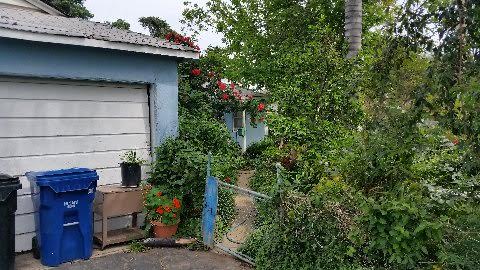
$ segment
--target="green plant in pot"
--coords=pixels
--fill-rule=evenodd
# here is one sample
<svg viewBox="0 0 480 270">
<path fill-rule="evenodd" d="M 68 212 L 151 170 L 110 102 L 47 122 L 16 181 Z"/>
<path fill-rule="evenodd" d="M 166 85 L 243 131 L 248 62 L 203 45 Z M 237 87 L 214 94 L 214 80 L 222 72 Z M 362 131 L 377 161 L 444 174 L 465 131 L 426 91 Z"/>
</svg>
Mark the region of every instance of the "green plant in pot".
<svg viewBox="0 0 480 270">
<path fill-rule="evenodd" d="M 120 163 L 122 180 L 122 187 L 138 187 L 141 180 L 141 165 L 145 163 L 145 161 L 139 157 L 135 151 L 131 150 L 121 156 L 122 163 Z"/>
<path fill-rule="evenodd" d="M 154 187 L 150 189 L 146 188 L 144 194 L 145 203 L 144 201 L 146 215 L 145 219 L 147 220 L 147 230 L 153 227 L 154 236 L 157 238 L 167 238 L 171 237 L 176 233 L 180 219 L 180 213 L 182 205 L 181 201 L 175 196 L 169 193 L 164 193 L 160 187 Z"/>
</svg>

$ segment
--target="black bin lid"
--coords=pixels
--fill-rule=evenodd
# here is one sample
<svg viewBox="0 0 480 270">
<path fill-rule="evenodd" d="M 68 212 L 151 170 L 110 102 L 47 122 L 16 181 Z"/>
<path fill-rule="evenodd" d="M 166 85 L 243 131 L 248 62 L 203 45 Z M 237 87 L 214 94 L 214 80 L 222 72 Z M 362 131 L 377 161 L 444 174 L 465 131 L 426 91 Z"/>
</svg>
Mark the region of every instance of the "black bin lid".
<svg viewBox="0 0 480 270">
<path fill-rule="evenodd" d="M 0 173 L 0 202 L 2 202 L 8 197 L 11 192 L 19 189 L 22 187 L 21 185 L 18 177 L 13 177 L 9 175 Z"/>
<path fill-rule="evenodd" d="M 1 173 L 0 174 L 0 185 L 6 185 L 15 184 L 19 183 L 19 178 L 17 177 L 13 177 L 9 175 Z"/>
</svg>

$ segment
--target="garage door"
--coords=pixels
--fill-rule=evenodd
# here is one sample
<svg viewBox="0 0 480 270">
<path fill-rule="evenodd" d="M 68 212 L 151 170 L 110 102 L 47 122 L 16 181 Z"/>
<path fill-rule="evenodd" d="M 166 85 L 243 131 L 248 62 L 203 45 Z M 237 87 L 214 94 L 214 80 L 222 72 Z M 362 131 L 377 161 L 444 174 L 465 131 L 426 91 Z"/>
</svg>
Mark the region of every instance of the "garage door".
<svg viewBox="0 0 480 270">
<path fill-rule="evenodd" d="M 33 80 L 0 78 L 0 172 L 20 177 L 23 186 L 18 195 L 18 209 L 16 215 L 16 252 L 31 249 L 31 238 L 35 235 L 33 206 L 30 194 L 30 185 L 24 176 L 25 172 L 74 167 L 86 167 L 96 169 L 100 177 L 99 185 L 107 185 L 121 182 L 119 166 L 120 156 L 128 150 L 137 150 L 145 159 L 149 159 L 150 132 L 148 94 L 147 87 L 143 85 L 124 85 L 101 83 Z M 116 227 L 121 227 L 127 224 L 128 220 L 118 219 Z"/>
</svg>

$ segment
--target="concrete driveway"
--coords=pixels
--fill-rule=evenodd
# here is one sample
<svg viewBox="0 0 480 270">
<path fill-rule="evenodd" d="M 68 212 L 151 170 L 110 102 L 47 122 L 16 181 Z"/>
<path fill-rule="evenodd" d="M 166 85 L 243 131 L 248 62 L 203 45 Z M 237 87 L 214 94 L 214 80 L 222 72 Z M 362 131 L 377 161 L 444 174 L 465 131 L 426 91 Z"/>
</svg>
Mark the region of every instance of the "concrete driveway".
<svg viewBox="0 0 480 270">
<path fill-rule="evenodd" d="M 183 269 L 187 270 L 191 269 L 206 270 L 248 270 L 252 269 L 247 265 L 231 257 L 211 251 L 191 251 L 187 249 L 179 248 L 155 248 L 142 253 L 131 253 L 119 252 L 97 257 L 84 261 L 78 261 L 71 263 L 66 263 L 55 269 L 76 270 L 154 270 L 152 269 L 178 270 Z M 51 268 L 37 268 L 25 265 L 21 266 L 22 262 L 17 269 L 53 269 Z M 30 254 L 25 254 L 21 256 L 32 255 Z"/>
</svg>

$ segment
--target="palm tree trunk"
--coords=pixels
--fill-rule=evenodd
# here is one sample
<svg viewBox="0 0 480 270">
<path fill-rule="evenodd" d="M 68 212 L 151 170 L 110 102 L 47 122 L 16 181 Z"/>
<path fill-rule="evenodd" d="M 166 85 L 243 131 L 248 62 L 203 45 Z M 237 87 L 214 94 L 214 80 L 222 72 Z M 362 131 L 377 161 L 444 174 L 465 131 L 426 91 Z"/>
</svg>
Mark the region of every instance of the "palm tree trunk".
<svg viewBox="0 0 480 270">
<path fill-rule="evenodd" d="M 458 16 L 459 18 L 457 27 L 458 35 L 457 33 L 458 41 L 458 56 L 455 75 L 457 83 L 461 83 L 463 75 L 463 68 L 465 57 L 465 49 L 466 39 L 465 35 L 466 31 L 466 0 L 457 0 Z"/>
<path fill-rule="evenodd" d="M 352 58 L 357 56 L 361 48 L 362 34 L 362 0 L 345 0 L 345 37 L 348 43 L 348 51 L 347 58 Z"/>
</svg>

